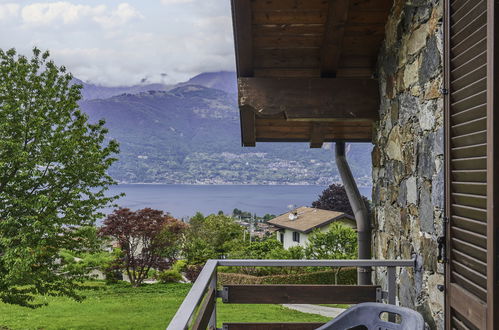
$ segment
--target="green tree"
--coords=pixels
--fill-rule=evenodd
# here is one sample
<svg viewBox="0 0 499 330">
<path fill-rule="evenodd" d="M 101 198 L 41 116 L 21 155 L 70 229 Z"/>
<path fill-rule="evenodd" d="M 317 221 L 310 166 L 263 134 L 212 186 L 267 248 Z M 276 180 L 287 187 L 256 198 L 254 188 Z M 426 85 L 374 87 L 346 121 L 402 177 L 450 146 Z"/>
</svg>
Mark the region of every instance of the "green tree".
<svg viewBox="0 0 499 330">
<path fill-rule="evenodd" d="M 274 238 L 270 238 L 262 241 L 255 241 L 248 244 L 239 246 L 237 250 L 233 250 L 230 255 L 231 258 L 240 259 L 290 259 L 291 254 L 286 250 L 283 247 L 281 242 Z"/>
<path fill-rule="evenodd" d="M 79 274 L 65 269 L 65 264 L 60 262 L 60 251 L 67 250 L 77 252 L 86 250 L 92 239 L 85 232 L 85 226 L 92 226 L 96 219 L 104 216 L 97 211 L 110 204 L 116 197 L 106 197 L 105 193 L 109 186 L 115 183 L 106 172 L 115 160 L 113 155 L 118 152 L 117 142 L 107 139 L 103 120 L 91 125 L 86 115 L 80 111 L 77 102 L 81 98 L 80 85 L 71 85 L 72 76 L 49 60 L 49 52 L 42 53 L 35 48 L 31 59 L 17 54 L 14 49 L 6 51 L 0 50 L 0 301 L 33 307 L 34 296 L 38 294 L 65 295 L 78 299 L 82 298 L 77 293 Z"/>
<path fill-rule="evenodd" d="M 239 244 L 236 249 L 234 249 L 230 252 L 229 257 L 235 259 L 302 259 L 304 256 L 303 248 L 299 246 L 292 247 L 288 249 L 284 249 L 283 244 L 274 237 L 273 237 L 258 241 L 254 241 L 249 243 Z M 254 275 L 260 275 L 281 274 L 290 273 L 301 269 L 293 267 L 238 267 L 238 271 L 245 274 Z"/>
<path fill-rule="evenodd" d="M 107 269 L 111 267 L 116 258 L 112 252 L 105 251 L 93 252 L 86 252 L 74 253 L 71 251 L 65 250 L 60 253 L 62 260 L 66 265 L 66 270 L 71 271 L 75 273 L 80 273 L 83 275 L 87 275 L 93 270 L 98 270 L 104 273 Z"/>
<path fill-rule="evenodd" d="M 265 222 L 270 220 L 276 217 L 276 215 L 272 214 L 265 214 L 262 218 L 263 222 L 264 220 Z"/>
<path fill-rule="evenodd" d="M 305 249 L 305 254 L 307 258 L 312 259 L 355 259 L 357 255 L 357 237 L 356 233 L 352 228 L 340 223 L 333 223 L 330 227 L 328 231 L 324 232 L 316 229 L 308 238 L 308 244 Z M 337 277 L 342 267 L 336 267 L 335 278 L 335 285 L 337 282 Z"/>
<path fill-rule="evenodd" d="M 233 218 L 225 215 L 211 215 L 204 217 L 198 212 L 194 217 L 190 219 L 190 225 L 187 231 L 183 253 L 185 257 L 190 265 L 201 264 L 207 261 L 208 259 L 225 257 L 231 251 L 241 243 L 243 235 L 243 228 L 235 222 Z"/>
<path fill-rule="evenodd" d="M 343 212 L 350 215 L 354 215 L 344 186 L 340 184 L 333 184 L 324 190 L 317 200 L 312 203 L 312 207 L 321 209 L 328 210 Z M 369 213 L 370 211 L 370 203 L 368 199 L 364 196 L 361 197 L 364 202 Z"/>
</svg>

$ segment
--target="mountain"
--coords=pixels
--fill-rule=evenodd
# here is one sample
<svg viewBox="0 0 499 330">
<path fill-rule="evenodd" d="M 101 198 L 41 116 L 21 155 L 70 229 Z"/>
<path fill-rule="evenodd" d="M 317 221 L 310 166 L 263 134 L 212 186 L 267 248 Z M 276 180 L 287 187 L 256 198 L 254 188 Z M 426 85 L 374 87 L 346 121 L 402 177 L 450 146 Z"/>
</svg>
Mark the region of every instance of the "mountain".
<svg viewBox="0 0 499 330">
<path fill-rule="evenodd" d="M 157 83 L 153 84 L 143 84 L 128 86 L 124 86 L 110 87 L 84 82 L 76 78 L 72 79 L 74 84 L 79 84 L 83 86 L 82 93 L 83 100 L 104 99 L 123 94 L 135 94 L 150 91 L 167 91 L 179 87 L 193 85 L 197 85 L 215 89 L 221 90 L 229 94 L 237 94 L 237 78 L 235 72 L 223 71 L 219 72 L 212 72 L 202 73 L 192 78 L 185 82 L 180 83 L 176 85 L 169 85 Z"/>
<path fill-rule="evenodd" d="M 224 91 L 229 94 L 237 94 L 237 77 L 235 72 L 223 71 L 219 72 L 212 72 L 202 73 L 192 78 L 186 82 L 178 84 L 177 87 L 188 85 L 199 85 L 210 88 L 217 89 Z"/>
<path fill-rule="evenodd" d="M 103 99 L 122 94 L 128 93 L 133 94 L 147 91 L 152 90 L 169 90 L 172 86 L 161 84 L 144 84 L 128 86 L 108 87 L 84 82 L 78 79 L 74 78 L 73 83 L 83 85 L 82 94 L 83 100 L 99 99 Z"/>
<path fill-rule="evenodd" d="M 128 92 L 106 98 L 83 99 L 79 104 L 93 121 L 105 118 L 110 137 L 119 141 L 121 152 L 118 160 L 109 171 L 118 182 L 139 183 L 202 184 L 207 183 L 226 184 L 326 184 L 340 180 L 333 159 L 332 144 L 327 144 L 321 149 L 310 149 L 307 143 L 260 143 L 254 148 L 241 148 L 238 110 L 234 84 L 234 74 L 223 72 L 202 74 L 169 90 L 153 90 L 131 93 L 133 85 Z M 350 144 L 348 151 L 352 169 L 360 185 L 370 186 L 370 155 L 372 146 L 368 144 Z M 190 84 L 197 81 L 207 86 Z"/>
</svg>

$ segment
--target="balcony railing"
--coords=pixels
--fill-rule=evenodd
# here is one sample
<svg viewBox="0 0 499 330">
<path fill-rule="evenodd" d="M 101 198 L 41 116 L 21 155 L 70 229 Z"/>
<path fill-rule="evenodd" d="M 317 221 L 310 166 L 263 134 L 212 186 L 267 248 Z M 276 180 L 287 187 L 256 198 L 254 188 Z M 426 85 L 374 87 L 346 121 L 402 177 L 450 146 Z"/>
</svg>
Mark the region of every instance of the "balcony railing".
<svg viewBox="0 0 499 330">
<path fill-rule="evenodd" d="M 415 267 L 415 260 L 208 260 L 191 289 L 168 326 L 167 330 L 196 329 L 216 329 L 216 298 L 221 297 L 224 303 L 268 303 L 281 304 L 285 303 L 306 304 L 353 304 L 370 301 L 396 303 L 396 267 Z M 383 291 L 381 286 L 373 285 L 360 286 L 356 285 L 225 285 L 221 290 L 217 291 L 217 266 L 276 267 L 387 267 L 387 290 Z M 273 327 L 269 324 L 264 324 L 224 323 L 223 330 L 246 329 L 268 329 Z M 314 329 L 321 325 L 316 323 L 303 324 L 274 324 L 274 326 L 285 326 L 284 328 Z"/>
</svg>

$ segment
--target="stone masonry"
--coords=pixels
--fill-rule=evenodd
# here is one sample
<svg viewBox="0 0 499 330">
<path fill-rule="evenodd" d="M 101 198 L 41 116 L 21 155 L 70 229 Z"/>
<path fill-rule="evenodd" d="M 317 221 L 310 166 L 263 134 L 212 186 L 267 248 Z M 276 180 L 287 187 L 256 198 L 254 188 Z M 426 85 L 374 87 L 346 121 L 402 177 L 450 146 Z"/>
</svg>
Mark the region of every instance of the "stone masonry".
<svg viewBox="0 0 499 330">
<path fill-rule="evenodd" d="M 386 38 L 379 55 L 378 70 L 381 98 L 380 119 L 375 128 L 373 155 L 373 203 L 374 209 L 373 254 L 376 259 L 408 259 L 417 256 L 418 269 L 400 269 L 398 276 L 398 300 L 401 305 L 411 307 L 421 312 L 431 329 L 443 329 L 444 295 L 437 288 L 437 284 L 444 284 L 443 267 L 437 263 L 437 238 L 442 231 L 444 188 L 443 131 L 443 99 L 441 93 L 443 75 L 442 70 L 443 61 L 442 24 L 443 0 L 395 0 L 386 28 Z M 386 277 L 383 270 L 377 270 L 375 277 L 376 282 L 386 287 Z"/>
</svg>

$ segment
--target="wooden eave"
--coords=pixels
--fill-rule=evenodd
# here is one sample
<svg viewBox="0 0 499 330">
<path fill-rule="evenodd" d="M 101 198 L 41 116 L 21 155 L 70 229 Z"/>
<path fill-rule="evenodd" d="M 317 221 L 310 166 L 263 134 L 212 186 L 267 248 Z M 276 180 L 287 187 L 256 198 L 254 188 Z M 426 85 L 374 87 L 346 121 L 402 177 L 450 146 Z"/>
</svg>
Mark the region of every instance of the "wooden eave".
<svg viewBox="0 0 499 330">
<path fill-rule="evenodd" d="M 244 146 L 254 146 L 256 142 L 310 142 L 311 147 L 320 147 L 323 142 L 340 141 L 372 141 L 372 124 L 378 118 L 379 100 L 378 84 L 374 77 L 377 57 L 384 35 L 385 25 L 393 0 L 232 0 L 233 19 L 241 121 L 242 141 Z"/>
</svg>

